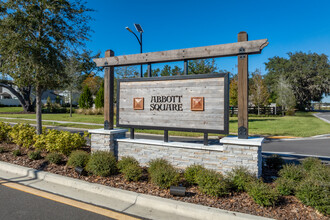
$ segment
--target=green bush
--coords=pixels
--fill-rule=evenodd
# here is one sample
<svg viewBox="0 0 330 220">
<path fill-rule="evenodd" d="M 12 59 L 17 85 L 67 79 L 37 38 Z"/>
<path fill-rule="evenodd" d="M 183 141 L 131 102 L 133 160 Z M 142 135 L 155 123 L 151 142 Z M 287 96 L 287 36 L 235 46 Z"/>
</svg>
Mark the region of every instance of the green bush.
<svg viewBox="0 0 330 220">
<path fill-rule="evenodd" d="M 20 150 L 18 149 L 17 149 L 12 152 L 14 156 L 17 156 L 15 157 L 20 156 L 22 155 L 22 154 Z"/>
<path fill-rule="evenodd" d="M 284 178 L 293 180 L 297 182 L 301 181 L 304 177 L 305 177 L 306 173 L 302 166 L 301 165 L 287 164 L 288 165 L 284 165 L 283 167 L 279 172 L 279 176 Z"/>
<path fill-rule="evenodd" d="M 318 210 L 320 212 L 327 215 L 330 215 L 330 183 L 328 182 L 321 181 L 310 178 L 307 178 L 301 182 L 297 188 L 296 192 L 296 196 L 300 201 L 306 205 L 311 206 Z"/>
<path fill-rule="evenodd" d="M 275 206 L 279 198 L 279 194 L 276 188 L 272 188 L 269 184 L 264 183 L 260 180 L 259 180 L 250 184 L 248 188 L 248 193 L 256 203 L 262 206 Z"/>
<path fill-rule="evenodd" d="M 12 141 L 13 142 L 18 145 L 23 147 L 28 148 L 35 143 L 33 138 L 35 134 L 36 130 L 36 129 L 28 124 L 15 124 L 17 125 L 13 126 L 9 133 L 9 135 Z"/>
<path fill-rule="evenodd" d="M 60 164 L 62 162 L 63 158 L 61 154 L 56 152 L 51 152 L 53 153 L 49 153 L 46 157 L 47 160 L 51 163 L 56 164 Z"/>
<path fill-rule="evenodd" d="M 39 150 L 34 150 L 36 151 L 29 152 L 28 155 L 29 159 L 34 160 L 38 160 L 42 158 L 41 155 L 41 151 Z"/>
<path fill-rule="evenodd" d="M 244 167 L 236 167 L 238 168 L 234 168 L 231 172 L 228 173 L 228 177 L 231 184 L 234 190 L 239 191 L 237 192 L 247 191 L 247 188 L 250 183 L 256 180 L 256 176 L 248 171 L 248 169 Z"/>
<path fill-rule="evenodd" d="M 123 169 L 121 171 L 124 175 L 125 179 L 129 181 L 137 181 L 141 178 L 142 174 L 142 169 L 139 165 L 132 163 L 133 164 L 129 164 Z"/>
<path fill-rule="evenodd" d="M 83 91 L 78 101 L 79 105 L 80 108 L 87 109 L 92 107 L 93 105 L 93 99 L 92 94 L 88 86 L 85 86 L 83 89 Z"/>
<path fill-rule="evenodd" d="M 191 166 L 187 167 L 184 173 L 185 180 L 190 184 L 193 185 L 193 184 L 197 184 L 197 177 L 198 173 L 206 169 L 203 166 L 194 164 L 195 165 L 189 165 Z"/>
<path fill-rule="evenodd" d="M 277 170 L 278 171 L 283 167 L 284 163 L 284 161 L 279 155 L 275 154 L 273 155 L 269 156 L 271 157 L 266 158 L 266 166 L 271 169 Z"/>
<path fill-rule="evenodd" d="M 230 190 L 230 186 L 228 182 L 224 177 L 223 175 L 212 170 L 205 169 L 203 172 L 198 172 L 197 177 L 197 183 L 199 187 L 200 191 L 208 195 L 218 197 L 223 196 L 229 194 Z"/>
<path fill-rule="evenodd" d="M 92 153 L 92 154 L 88 163 L 87 162 L 86 170 L 94 174 L 94 175 L 103 176 L 108 176 L 114 174 L 115 174 L 116 170 L 117 170 L 116 165 L 116 159 L 112 153 L 104 151 L 98 151 L 94 153 Z"/>
<path fill-rule="evenodd" d="M 287 179 L 287 178 L 280 177 L 275 181 L 276 185 L 276 187 L 279 193 L 284 196 L 291 195 L 293 195 L 297 186 L 297 182 L 291 179 Z"/>
<path fill-rule="evenodd" d="M 99 90 L 96 95 L 95 102 L 95 107 L 98 108 L 103 108 L 104 106 L 104 82 L 103 82 Z"/>
<path fill-rule="evenodd" d="M 5 148 L 4 147 L 0 147 L 0 153 L 2 153 L 6 152 Z"/>
<path fill-rule="evenodd" d="M 161 188 L 168 188 L 173 185 L 176 185 L 179 181 L 180 175 L 178 171 L 167 161 L 163 159 L 156 159 L 151 161 L 150 161 L 148 170 L 151 180 L 151 182 L 155 184 Z"/>
<path fill-rule="evenodd" d="M 325 165 L 320 165 L 320 166 L 313 168 L 309 173 L 308 171 L 308 176 L 313 179 L 330 183 L 330 167 Z"/>
<path fill-rule="evenodd" d="M 79 150 L 75 150 L 77 151 L 73 151 L 70 155 L 67 164 L 69 166 L 76 167 L 80 167 L 84 168 L 87 164 L 90 158 L 90 154 L 85 151 Z"/>
<path fill-rule="evenodd" d="M 134 158 L 130 156 L 124 156 L 126 157 L 122 157 L 120 161 L 117 164 L 117 166 L 120 172 L 124 172 L 122 171 L 125 170 L 127 166 L 129 166 L 133 164 L 138 166 L 139 165 L 138 161 Z"/>
<path fill-rule="evenodd" d="M 12 128 L 8 123 L 0 122 L 0 142 L 8 142 L 9 140 L 9 133 Z"/>
<path fill-rule="evenodd" d="M 322 164 L 321 160 L 317 159 L 319 158 L 310 157 L 308 158 L 307 158 L 302 161 L 302 165 L 303 167 L 306 171 L 310 171 L 315 168 L 321 166 Z"/>
<path fill-rule="evenodd" d="M 85 138 L 88 134 L 86 132 L 84 136 L 82 136 L 78 133 L 72 133 L 68 131 L 49 130 L 43 134 L 34 136 L 35 144 L 34 143 L 35 148 L 40 149 L 45 149 L 49 152 L 57 152 L 65 155 L 69 155 L 72 151 L 79 149 L 86 144 L 86 142 Z"/>
</svg>

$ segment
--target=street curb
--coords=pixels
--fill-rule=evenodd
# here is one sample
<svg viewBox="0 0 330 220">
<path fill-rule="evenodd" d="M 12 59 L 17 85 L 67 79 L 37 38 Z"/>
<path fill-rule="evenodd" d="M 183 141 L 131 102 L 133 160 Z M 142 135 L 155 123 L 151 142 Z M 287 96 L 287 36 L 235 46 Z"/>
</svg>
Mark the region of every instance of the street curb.
<svg viewBox="0 0 330 220">
<path fill-rule="evenodd" d="M 80 190 L 89 192 L 130 203 L 132 207 L 136 205 L 143 208 L 154 209 L 160 211 L 194 219 L 217 220 L 215 219 L 230 220 L 239 220 L 248 219 L 264 220 L 268 218 L 224 210 L 205 206 L 178 201 L 149 195 L 132 192 L 102 185 L 59 175 L 21 166 L 0 161 L 0 170 L 9 173 L 20 175 L 27 177 L 70 187 Z"/>
</svg>

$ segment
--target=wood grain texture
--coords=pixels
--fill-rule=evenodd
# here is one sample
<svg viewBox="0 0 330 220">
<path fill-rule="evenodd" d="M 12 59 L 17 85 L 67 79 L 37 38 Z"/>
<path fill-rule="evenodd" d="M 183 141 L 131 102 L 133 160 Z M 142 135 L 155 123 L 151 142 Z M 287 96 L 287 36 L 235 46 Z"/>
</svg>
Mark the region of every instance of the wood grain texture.
<svg viewBox="0 0 330 220">
<path fill-rule="evenodd" d="M 143 64 L 153 63 L 170 62 L 183 60 L 187 60 L 209 58 L 222 57 L 231 56 L 235 56 L 239 55 L 239 48 L 244 47 L 246 54 L 256 54 L 260 53 L 264 47 L 268 45 L 268 39 L 260 39 L 262 40 L 245 41 L 234 43 L 215 45 L 211 46 L 199 47 L 184 49 L 172 50 L 156 52 L 128 55 L 109 57 L 92 59 L 99 66 L 123 66 Z"/>
<path fill-rule="evenodd" d="M 119 94 L 118 104 L 119 114 L 118 118 L 119 126 L 123 125 L 127 126 L 132 125 L 144 126 L 165 127 L 188 128 L 215 130 L 224 130 L 225 123 L 224 120 L 225 105 L 224 94 L 224 77 L 218 77 L 216 78 L 188 79 L 178 80 L 146 81 L 141 81 L 119 82 Z M 182 104 L 182 111 L 151 111 L 151 104 L 178 104 Z M 191 111 L 191 97 L 204 97 L 204 111 Z M 177 97 L 175 101 L 162 103 L 157 103 L 152 100 L 152 96 L 182 96 L 180 103 L 178 101 Z M 144 97 L 144 110 L 136 110 L 132 109 L 134 97 Z"/>
</svg>

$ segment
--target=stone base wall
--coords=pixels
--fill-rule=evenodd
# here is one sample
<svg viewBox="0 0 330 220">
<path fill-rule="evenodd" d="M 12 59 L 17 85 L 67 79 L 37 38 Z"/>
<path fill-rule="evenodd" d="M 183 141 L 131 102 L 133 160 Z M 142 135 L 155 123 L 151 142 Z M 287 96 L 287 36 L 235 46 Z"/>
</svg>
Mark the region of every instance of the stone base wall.
<svg viewBox="0 0 330 220">
<path fill-rule="evenodd" d="M 127 130 L 121 129 L 110 130 L 97 129 L 88 131 L 91 133 L 91 150 L 92 152 L 100 150 L 113 152 L 119 161 L 123 156 L 131 156 L 138 160 L 142 166 L 147 166 L 150 161 L 157 158 L 162 158 L 167 160 L 174 166 L 178 168 L 183 169 L 193 164 L 198 164 L 202 165 L 206 168 L 215 170 L 224 174 L 230 171 L 234 168 L 240 166 L 246 167 L 251 172 L 255 173 L 257 177 L 261 176 L 262 170 L 262 156 L 261 151 L 263 138 L 236 139 L 238 137 L 228 137 L 221 139 L 219 144 L 207 146 L 202 144 L 178 142 L 169 142 L 167 143 L 162 141 L 141 139 L 128 139 L 125 136 Z"/>
<path fill-rule="evenodd" d="M 215 170 L 219 172 L 224 173 L 231 171 L 234 167 L 241 166 L 248 168 L 252 172 L 259 176 L 261 175 L 261 166 L 262 162 L 261 151 L 261 146 L 244 146 L 228 144 L 204 146 L 200 144 L 172 143 L 166 143 L 159 141 L 154 141 L 137 139 L 133 140 L 129 139 L 118 139 L 115 146 L 118 159 L 124 156 L 131 156 L 137 159 L 142 166 L 148 166 L 148 162 L 153 159 L 160 158 L 166 159 L 174 166 L 181 169 L 184 169 L 190 165 L 194 164 L 198 164 L 202 165 L 206 168 Z"/>
</svg>

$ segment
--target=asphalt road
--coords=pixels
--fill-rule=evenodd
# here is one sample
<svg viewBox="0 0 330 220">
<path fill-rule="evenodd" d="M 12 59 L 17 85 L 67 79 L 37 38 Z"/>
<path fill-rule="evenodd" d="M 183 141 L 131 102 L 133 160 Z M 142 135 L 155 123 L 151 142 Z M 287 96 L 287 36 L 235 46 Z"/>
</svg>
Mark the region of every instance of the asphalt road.
<svg viewBox="0 0 330 220">
<path fill-rule="evenodd" d="M 328 112 L 321 112 L 317 113 L 317 116 L 324 119 L 328 121 L 330 121 L 330 111 L 326 111 Z"/>
<path fill-rule="evenodd" d="M 101 220 L 112 219 L 107 217 L 77 208 L 47 199 L 34 195 L 17 190 L 1 185 L 0 186 L 0 219 L 7 220 L 24 220 L 31 219 L 38 220 L 36 219 L 59 220 L 86 220 Z"/>
</svg>

